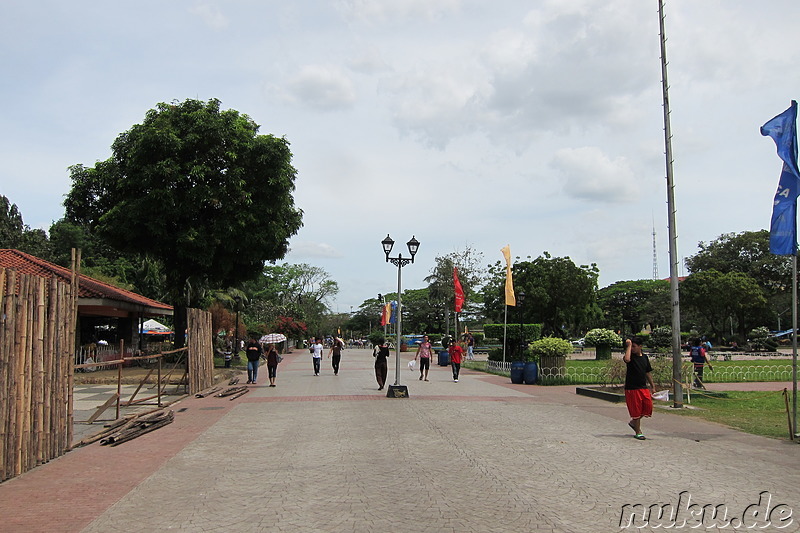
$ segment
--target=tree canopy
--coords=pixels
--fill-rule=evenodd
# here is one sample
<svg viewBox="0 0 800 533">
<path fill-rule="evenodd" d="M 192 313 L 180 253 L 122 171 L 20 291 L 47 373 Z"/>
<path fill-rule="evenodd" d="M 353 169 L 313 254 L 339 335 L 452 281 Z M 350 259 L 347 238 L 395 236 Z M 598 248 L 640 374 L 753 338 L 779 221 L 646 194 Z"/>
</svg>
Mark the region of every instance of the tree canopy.
<svg viewBox="0 0 800 533">
<path fill-rule="evenodd" d="M 194 303 L 201 288 L 232 286 L 260 275 L 265 261 L 283 258 L 288 248 L 288 239 L 301 228 L 302 212 L 294 206 L 292 194 L 296 172 L 292 165 L 288 141 L 269 135 L 258 135 L 259 126 L 248 117 L 234 110 L 221 111 L 219 100 L 201 101 L 190 99 L 180 103 L 161 103 L 147 113 L 142 123 L 119 135 L 112 145 L 112 157 L 89 168 L 79 164 L 71 167 L 72 187 L 64 203 L 68 220 L 88 227 L 111 246 L 125 252 L 142 253 L 161 262 L 171 302 L 176 305 Z"/>
<path fill-rule="evenodd" d="M 791 287 L 791 266 L 784 256 L 771 255 L 769 245 L 769 232 L 765 230 L 723 234 L 709 243 L 702 242 L 698 243 L 699 252 L 686 259 L 686 265 L 691 274 L 713 269 L 721 273 L 740 272 L 748 275 L 767 291 L 771 293 L 779 292 Z"/>
<path fill-rule="evenodd" d="M 759 325 L 764 316 L 764 311 L 767 301 L 764 295 L 764 291 L 749 275 L 739 272 L 722 273 L 713 269 L 690 275 L 681 285 L 681 301 L 700 315 L 705 321 L 717 339 L 723 338 L 726 328 L 726 322 L 735 318 L 739 334 L 744 339 L 749 328 Z"/>
<path fill-rule="evenodd" d="M 510 317 L 509 321 L 529 323 L 542 323 L 544 335 L 563 337 L 578 333 L 600 317 L 601 312 L 596 303 L 598 271 L 596 264 L 578 266 L 568 257 L 553 257 L 545 251 L 541 256 L 532 261 L 515 261 L 513 268 L 514 289 L 517 296 L 522 291 L 525 295 L 523 303 L 514 310 L 515 317 Z M 484 292 L 484 298 L 487 317 L 501 322 L 503 318 L 505 271 L 505 265 L 498 262 L 490 267 L 490 279 Z"/>
<path fill-rule="evenodd" d="M 671 324 L 670 286 L 669 281 L 661 280 L 636 280 L 632 281 L 620 281 L 597 291 L 597 301 L 605 316 L 606 326 L 631 333 L 636 333 L 649 323 L 652 327 Z"/>
</svg>

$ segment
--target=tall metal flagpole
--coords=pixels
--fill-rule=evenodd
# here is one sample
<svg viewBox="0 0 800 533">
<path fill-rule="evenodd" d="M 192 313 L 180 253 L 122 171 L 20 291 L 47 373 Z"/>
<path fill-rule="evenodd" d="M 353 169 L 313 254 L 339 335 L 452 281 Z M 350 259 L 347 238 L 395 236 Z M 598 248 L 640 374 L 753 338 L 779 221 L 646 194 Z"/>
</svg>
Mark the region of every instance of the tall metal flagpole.
<svg viewBox="0 0 800 533">
<path fill-rule="evenodd" d="M 507 319 L 508 305 L 504 305 L 505 309 L 504 315 L 504 319 L 503 342 L 503 368 L 505 371 L 506 353 L 506 339 L 507 323 Z"/>
<path fill-rule="evenodd" d="M 798 434 L 797 417 L 797 320 L 798 316 L 797 309 L 798 290 L 797 275 L 797 250 L 795 244 L 795 252 L 792 256 L 792 269 L 793 281 L 792 304 L 792 325 L 793 329 L 792 336 L 792 360 L 793 362 L 792 367 L 793 383 L 792 410 L 793 416 L 792 420 L 793 434 L 796 438 Z"/>
<path fill-rule="evenodd" d="M 670 278 L 670 289 L 672 304 L 672 344 L 673 366 L 673 407 L 682 409 L 683 399 L 681 365 L 680 311 L 679 300 L 677 237 L 676 226 L 673 172 L 673 158 L 671 142 L 670 111 L 668 89 L 666 46 L 663 0 L 659 0 L 659 18 L 661 61 L 663 106 L 665 142 L 669 242 Z"/>
</svg>

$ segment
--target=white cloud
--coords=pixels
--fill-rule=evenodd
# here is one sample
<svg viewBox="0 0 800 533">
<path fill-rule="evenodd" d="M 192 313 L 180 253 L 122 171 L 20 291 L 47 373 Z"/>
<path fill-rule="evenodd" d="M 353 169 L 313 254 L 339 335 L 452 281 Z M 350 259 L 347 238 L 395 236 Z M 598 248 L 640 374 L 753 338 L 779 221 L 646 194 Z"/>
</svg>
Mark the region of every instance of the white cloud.
<svg viewBox="0 0 800 533">
<path fill-rule="evenodd" d="M 284 88 L 284 96 L 291 100 L 317 110 L 326 111 L 350 108 L 356 100 L 356 93 L 354 84 L 344 71 L 338 67 L 323 65 L 306 65 L 289 79 Z"/>
<path fill-rule="evenodd" d="M 228 28 L 229 24 L 229 21 L 217 7 L 207 4 L 196 4 L 195 6 L 191 7 L 189 11 L 193 14 L 199 17 L 211 28 L 215 30 L 222 30 Z"/>
<path fill-rule="evenodd" d="M 414 19 L 433 20 L 443 17 L 458 10 L 463 1 L 459 0 L 394 0 L 390 1 L 378 0 L 343 0 L 339 2 L 339 9 L 348 17 L 360 21 L 372 23 L 382 23 L 394 20 L 410 20 Z"/>
<path fill-rule="evenodd" d="M 343 254 L 334 247 L 328 244 L 315 242 L 294 242 L 293 240 L 288 255 L 295 259 L 330 258 L 335 258 L 342 257 Z"/>
<path fill-rule="evenodd" d="M 615 203 L 635 200 L 638 195 L 638 186 L 633 172 L 627 159 L 623 157 L 617 157 L 612 160 L 597 147 L 572 148 L 557 150 L 550 165 L 564 178 L 563 191 L 569 196 L 585 200 Z"/>
</svg>

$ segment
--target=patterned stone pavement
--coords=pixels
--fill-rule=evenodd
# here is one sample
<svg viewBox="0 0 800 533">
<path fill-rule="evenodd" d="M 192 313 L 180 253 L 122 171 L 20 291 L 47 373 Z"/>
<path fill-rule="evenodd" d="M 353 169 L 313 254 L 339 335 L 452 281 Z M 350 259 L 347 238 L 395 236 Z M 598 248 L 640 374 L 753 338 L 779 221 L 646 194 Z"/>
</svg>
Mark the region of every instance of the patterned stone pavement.
<svg viewBox="0 0 800 533">
<path fill-rule="evenodd" d="M 619 531 L 623 505 L 678 505 L 689 497 L 696 507 L 679 510 L 677 531 L 799 531 L 800 515 L 786 518 L 786 510 L 800 514 L 800 447 L 793 443 L 751 436 L 719 426 L 659 411 L 643 424 L 649 440 L 637 441 L 627 426 L 626 407 L 575 395 L 573 387 L 516 386 L 506 378 L 463 371 L 459 384 L 453 382 L 448 368 L 433 366 L 430 382 L 422 382 L 402 364 L 403 383 L 409 385 L 410 399 L 388 399 L 376 388 L 369 350 L 346 350 L 339 376 L 334 376 L 325 358 L 322 375 L 315 378 L 307 352 L 288 355 L 280 366 L 277 388 L 266 387 L 266 368 L 251 392 L 238 400 L 189 398 L 175 405 L 176 423 L 115 448 L 89 445 L 0 486 L 0 531 L 149 531 L 410 532 L 554 532 Z M 730 518 L 750 520 L 735 528 L 717 519 L 698 524 L 688 510 L 724 504 Z M 653 515 L 647 524 L 636 518 L 627 530 L 664 531 Z M 753 514 L 760 497 L 767 516 Z M 18 501 L 38 503 L 20 511 Z M 394 364 L 390 364 L 389 382 L 394 380 Z"/>
</svg>

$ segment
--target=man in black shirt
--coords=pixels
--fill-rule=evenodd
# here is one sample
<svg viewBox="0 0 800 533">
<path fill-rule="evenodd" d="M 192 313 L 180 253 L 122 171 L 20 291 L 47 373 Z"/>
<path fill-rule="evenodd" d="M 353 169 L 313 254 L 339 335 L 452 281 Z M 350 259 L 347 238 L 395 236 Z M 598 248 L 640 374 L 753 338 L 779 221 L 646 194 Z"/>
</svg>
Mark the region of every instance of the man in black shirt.
<svg viewBox="0 0 800 533">
<path fill-rule="evenodd" d="M 248 383 L 256 384 L 259 362 L 259 360 L 263 353 L 260 343 L 251 337 L 246 347 L 246 354 L 248 361 L 247 367 L 248 375 Z"/>
<path fill-rule="evenodd" d="M 626 402 L 631 419 L 628 425 L 634 430 L 636 439 L 645 440 L 645 436 L 641 433 L 641 417 L 651 417 L 653 407 L 651 391 L 655 392 L 655 386 L 651 375 L 652 369 L 649 359 L 642 351 L 642 340 L 638 337 L 634 337 L 625 341 L 625 352 L 623 360 L 626 364 L 625 394 Z"/>
</svg>

